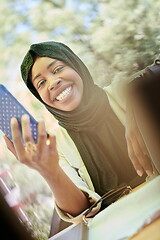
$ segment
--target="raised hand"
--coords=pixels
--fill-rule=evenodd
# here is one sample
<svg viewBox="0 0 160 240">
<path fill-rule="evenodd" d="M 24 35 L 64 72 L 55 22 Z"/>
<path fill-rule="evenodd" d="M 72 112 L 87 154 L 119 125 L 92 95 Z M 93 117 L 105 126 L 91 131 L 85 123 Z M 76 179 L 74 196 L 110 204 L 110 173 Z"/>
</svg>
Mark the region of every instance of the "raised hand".
<svg viewBox="0 0 160 240">
<path fill-rule="evenodd" d="M 13 145 L 5 136 L 5 140 L 9 149 L 11 150 L 20 162 L 38 171 L 42 176 L 46 177 L 50 174 L 55 174 L 57 169 L 59 168 L 59 164 L 58 163 L 59 159 L 58 154 L 56 147 L 56 140 L 55 136 L 51 135 L 47 135 L 45 127 L 44 122 L 39 122 L 38 125 L 38 140 L 37 144 L 35 144 L 32 136 L 29 117 L 28 115 L 23 115 L 22 118 L 21 122 L 22 126 L 22 138 L 20 131 L 18 122 L 16 118 L 12 118 L 11 121 L 11 126 L 13 141 Z"/>
<path fill-rule="evenodd" d="M 141 132 L 139 128 L 135 117 L 135 113 L 134 111 L 135 105 L 131 103 L 130 99 L 128 99 L 128 101 L 126 111 L 126 129 L 125 134 L 127 143 L 128 153 L 129 156 L 136 171 L 139 176 L 142 176 L 144 172 L 144 170 L 147 174 L 149 176 L 153 174 L 153 171 L 151 162 L 148 151 L 143 138 Z M 137 107 L 138 107 L 137 103 L 136 106 Z"/>
</svg>

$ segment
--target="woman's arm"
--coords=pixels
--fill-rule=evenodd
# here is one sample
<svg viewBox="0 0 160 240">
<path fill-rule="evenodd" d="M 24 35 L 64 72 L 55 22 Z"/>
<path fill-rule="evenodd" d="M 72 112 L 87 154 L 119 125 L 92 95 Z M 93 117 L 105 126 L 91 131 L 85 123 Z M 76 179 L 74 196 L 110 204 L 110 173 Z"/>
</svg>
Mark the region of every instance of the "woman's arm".
<svg viewBox="0 0 160 240">
<path fill-rule="evenodd" d="M 29 153 L 23 143 L 20 134 L 20 132 L 17 120 L 14 117 L 11 121 L 11 126 L 14 146 L 11 141 L 5 137 L 5 140 L 8 147 L 17 158 L 20 162 L 36 170 L 44 177 L 51 189 L 53 193 L 57 203 L 58 207 L 63 211 L 75 216 L 79 214 L 89 207 L 89 201 L 85 195 L 70 179 L 64 172 L 59 165 L 59 158 L 56 146 L 56 141 L 55 136 L 49 135 L 48 139 L 45 128 L 44 123 L 40 122 L 38 125 L 38 141 L 36 145 L 36 149 L 33 153 L 31 152 Z M 28 141 L 34 144 L 31 133 L 29 119 L 27 115 L 22 116 L 22 133 L 25 144 Z"/>
<path fill-rule="evenodd" d="M 128 154 L 135 169 L 138 175 L 141 176 L 146 172 L 147 175 L 150 176 L 153 174 L 153 170 L 151 162 L 151 159 L 146 143 L 141 126 L 142 121 L 147 120 L 144 118 L 139 118 L 140 109 L 141 109 L 141 113 L 143 116 L 143 108 L 141 108 L 141 102 L 137 102 L 137 98 L 130 93 L 127 97 L 126 110 L 126 116 L 125 131 L 125 135 L 127 143 Z M 144 126 L 145 122 L 143 122 Z"/>
<path fill-rule="evenodd" d="M 90 205 L 89 201 L 85 195 L 70 179 L 60 167 L 59 167 L 58 171 L 56 175 L 57 176 L 50 175 L 52 174 L 47 174 L 47 176 L 44 176 L 44 177 L 51 189 L 54 195 L 57 204 L 60 209 L 65 212 L 68 213 L 74 217 L 80 214 L 81 213 L 90 206 Z"/>
<path fill-rule="evenodd" d="M 136 124 L 137 140 L 137 148 L 133 147 L 137 150 L 137 152 L 141 166 L 137 166 L 138 170 L 139 168 L 142 175 L 144 169 L 148 175 L 158 172 L 160 172 L 160 163 L 159 159 L 160 155 L 159 144 L 160 140 L 159 129 L 159 109 L 160 111 L 159 104 L 159 93 L 160 85 L 159 81 L 160 69 L 159 65 L 156 65 L 149 67 L 145 70 L 144 74 L 139 75 L 132 83 L 128 85 L 127 112 L 130 116 L 128 120 L 132 123 L 132 118 Z M 135 143 L 133 139 L 131 148 Z M 136 164 L 140 164 L 136 160 Z M 143 169 L 140 169 L 142 165 Z M 154 169 L 151 168 L 154 166 Z M 134 138 L 134 132 L 133 135 Z"/>
<path fill-rule="evenodd" d="M 135 80 L 133 79 L 143 73 L 146 70 L 143 70 L 137 73 L 129 79 L 125 81 L 121 80 L 122 79 L 112 82 L 108 87 L 104 88 L 108 96 L 109 101 L 112 109 L 115 113 L 125 128 L 125 135 L 127 143 L 128 153 L 128 154 L 135 169 L 138 175 L 142 176 L 144 172 L 145 171 L 148 175 L 152 175 L 153 171 L 150 157 L 148 153 L 148 149 L 147 148 L 138 124 L 137 122 L 138 118 L 136 118 L 138 113 L 138 109 L 136 109 L 138 105 L 136 101 L 136 97 L 133 93 L 132 88 L 130 88 L 130 83 Z"/>
</svg>

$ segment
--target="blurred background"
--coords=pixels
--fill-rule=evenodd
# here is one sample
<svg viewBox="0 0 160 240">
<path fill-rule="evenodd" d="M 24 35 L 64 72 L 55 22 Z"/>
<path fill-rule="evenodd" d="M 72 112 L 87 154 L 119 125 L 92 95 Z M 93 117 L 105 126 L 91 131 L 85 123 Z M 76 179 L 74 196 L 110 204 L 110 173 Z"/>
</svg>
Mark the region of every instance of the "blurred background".
<svg viewBox="0 0 160 240">
<path fill-rule="evenodd" d="M 153 63 L 155 58 L 158 57 L 160 50 L 160 1 L 154 0 L 132 0 L 128 1 L 122 0 L 53 0 L 1 0 L 0 7 L 0 50 L 1 54 L 0 67 L 0 84 L 4 84 L 8 89 L 26 108 L 37 120 L 44 119 L 48 129 L 57 129 L 57 123 L 37 100 L 31 94 L 21 79 L 20 72 L 20 64 L 30 45 L 37 42 L 53 40 L 62 42 L 69 46 L 84 62 L 89 69 L 95 82 L 100 86 L 104 86 L 117 79 L 126 79 L 127 77 Z M 47 239 L 50 227 L 50 222 L 53 210 L 53 204 L 52 195 L 48 186 L 39 174 L 23 165 L 18 163 L 14 157 L 6 148 L 2 136 L 0 138 L 0 177 L 12 193 L 16 199 L 16 204 L 21 203 L 20 206 L 26 215 L 27 220 L 31 225 L 33 229 L 33 233 L 37 239 Z"/>
</svg>

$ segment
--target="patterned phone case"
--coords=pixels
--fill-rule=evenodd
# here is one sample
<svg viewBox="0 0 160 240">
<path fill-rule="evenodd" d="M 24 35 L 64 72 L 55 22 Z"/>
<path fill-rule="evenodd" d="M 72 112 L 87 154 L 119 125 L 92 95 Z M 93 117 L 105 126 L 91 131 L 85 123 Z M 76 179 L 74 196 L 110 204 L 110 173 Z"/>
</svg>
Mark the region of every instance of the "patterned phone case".
<svg viewBox="0 0 160 240">
<path fill-rule="evenodd" d="M 0 84 L 0 129 L 6 136 L 12 140 L 12 136 L 11 132 L 10 123 L 11 118 L 13 117 L 17 118 L 18 121 L 20 126 L 21 126 L 20 121 L 21 123 L 21 118 L 23 114 L 26 114 L 30 116 L 30 124 L 32 131 L 32 135 L 35 142 L 37 142 L 38 134 L 37 127 L 38 129 L 38 124 L 37 122 L 29 113 L 17 100 L 4 86 Z"/>
</svg>

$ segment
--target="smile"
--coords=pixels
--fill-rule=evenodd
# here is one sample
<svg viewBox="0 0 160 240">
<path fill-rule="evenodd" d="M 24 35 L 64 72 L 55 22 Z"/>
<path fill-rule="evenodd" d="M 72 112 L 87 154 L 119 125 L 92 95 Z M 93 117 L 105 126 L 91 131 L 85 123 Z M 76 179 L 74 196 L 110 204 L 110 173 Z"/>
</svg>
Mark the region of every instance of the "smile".
<svg viewBox="0 0 160 240">
<path fill-rule="evenodd" d="M 59 101 L 63 100 L 65 98 L 70 94 L 72 87 L 70 87 L 72 86 L 68 87 L 63 91 L 56 97 L 56 100 Z"/>
</svg>

